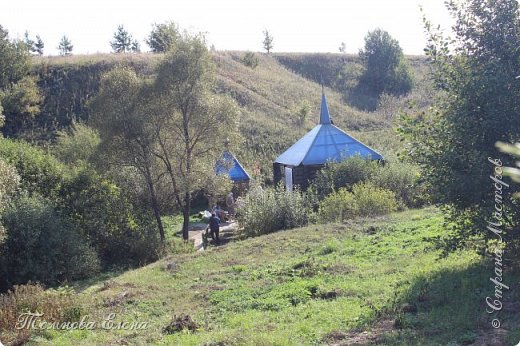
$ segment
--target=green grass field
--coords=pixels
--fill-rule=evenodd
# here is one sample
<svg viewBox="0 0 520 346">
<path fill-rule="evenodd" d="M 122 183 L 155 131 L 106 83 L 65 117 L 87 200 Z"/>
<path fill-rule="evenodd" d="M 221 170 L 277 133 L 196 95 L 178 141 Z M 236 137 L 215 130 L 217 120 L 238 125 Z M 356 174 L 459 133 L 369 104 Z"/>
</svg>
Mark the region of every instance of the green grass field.
<svg viewBox="0 0 520 346">
<path fill-rule="evenodd" d="M 347 224 L 316 225 L 229 243 L 220 247 L 212 247 L 206 252 L 173 255 L 150 265 L 95 282 L 83 290 L 80 296 L 84 306 L 83 314 L 88 314 L 91 321 L 102 321 L 110 313 L 116 313 L 115 322 L 149 322 L 145 330 L 46 331 L 35 334 L 31 343 L 59 345 L 155 344 L 172 345 L 318 345 L 322 344 L 441 345 L 469 345 L 496 339 L 505 344 L 513 344 L 520 337 L 518 299 L 520 295 L 520 273 L 505 272 L 505 279 L 511 286 L 504 299 L 504 308 L 499 317 L 507 334 L 495 335 L 490 325 L 491 317 L 485 310 L 485 297 L 494 293 L 489 278 L 492 273 L 492 264 L 468 250 L 453 253 L 441 260 L 432 240 L 443 233 L 441 212 L 433 209 L 407 211 L 372 220 L 357 220 Z M 197 324 L 194 332 L 183 331 L 168 335 L 164 330 L 175 316 L 188 315 Z"/>
</svg>

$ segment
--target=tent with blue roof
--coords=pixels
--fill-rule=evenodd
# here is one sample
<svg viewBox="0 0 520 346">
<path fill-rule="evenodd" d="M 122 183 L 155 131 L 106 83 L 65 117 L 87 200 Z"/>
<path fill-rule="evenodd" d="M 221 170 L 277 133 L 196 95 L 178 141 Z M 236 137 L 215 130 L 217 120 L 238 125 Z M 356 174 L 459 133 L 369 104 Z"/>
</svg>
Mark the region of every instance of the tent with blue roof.
<svg viewBox="0 0 520 346">
<path fill-rule="evenodd" d="M 322 92 L 321 110 L 320 113 L 320 123 L 283 153 L 277 157 L 273 164 L 274 176 L 275 184 L 284 178 L 286 187 L 291 190 L 293 185 L 299 185 L 303 188 L 307 188 L 309 180 L 314 178 L 317 171 L 323 167 L 327 162 L 338 162 L 349 158 L 356 155 L 372 160 L 384 160 L 383 156 L 374 150 L 362 143 L 334 125 L 330 118 L 326 97 Z"/>
<path fill-rule="evenodd" d="M 251 179 L 249 175 L 233 154 L 226 150 L 223 154 L 221 159 L 217 161 L 215 169 L 217 175 L 228 174 L 231 181 L 236 182 L 247 182 Z"/>
</svg>

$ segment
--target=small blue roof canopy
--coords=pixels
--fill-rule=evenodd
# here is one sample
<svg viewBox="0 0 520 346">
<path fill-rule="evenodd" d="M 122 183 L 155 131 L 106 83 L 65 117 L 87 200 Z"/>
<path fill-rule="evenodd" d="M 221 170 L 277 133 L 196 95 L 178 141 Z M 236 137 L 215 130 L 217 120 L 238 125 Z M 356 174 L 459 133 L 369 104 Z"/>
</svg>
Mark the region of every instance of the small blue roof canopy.
<svg viewBox="0 0 520 346">
<path fill-rule="evenodd" d="M 359 154 L 361 157 L 373 160 L 384 160 L 383 156 L 377 152 L 349 135 L 331 123 L 325 94 L 323 92 L 320 115 L 320 123 L 277 158 L 274 162 L 288 166 L 311 165 L 320 165 L 330 161 L 338 162 Z"/>
<path fill-rule="evenodd" d="M 215 169 L 217 175 L 228 174 L 230 179 L 234 182 L 239 181 L 249 181 L 250 177 L 242 166 L 234 156 L 230 152 L 226 151 L 222 154 L 222 158 L 217 161 Z"/>
</svg>

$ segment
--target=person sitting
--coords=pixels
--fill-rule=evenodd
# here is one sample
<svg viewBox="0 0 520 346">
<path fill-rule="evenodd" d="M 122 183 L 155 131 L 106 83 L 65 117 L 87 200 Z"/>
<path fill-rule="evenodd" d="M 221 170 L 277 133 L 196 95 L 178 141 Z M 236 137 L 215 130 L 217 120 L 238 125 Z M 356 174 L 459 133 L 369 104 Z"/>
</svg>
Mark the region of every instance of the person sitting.
<svg viewBox="0 0 520 346">
<path fill-rule="evenodd" d="M 215 213 L 212 213 L 211 217 L 210 217 L 208 226 L 209 228 L 212 239 L 216 242 L 218 246 L 220 242 L 219 238 L 220 220 Z"/>
</svg>

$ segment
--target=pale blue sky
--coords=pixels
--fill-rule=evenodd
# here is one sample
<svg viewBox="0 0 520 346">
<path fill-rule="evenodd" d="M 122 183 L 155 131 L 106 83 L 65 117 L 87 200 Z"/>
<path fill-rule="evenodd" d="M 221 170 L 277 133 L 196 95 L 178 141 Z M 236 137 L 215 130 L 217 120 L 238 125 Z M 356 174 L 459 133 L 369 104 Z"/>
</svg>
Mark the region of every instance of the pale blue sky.
<svg viewBox="0 0 520 346">
<path fill-rule="evenodd" d="M 39 33 L 45 44 L 45 54 L 57 54 L 56 48 L 61 37 L 65 34 L 72 40 L 75 54 L 84 53 L 110 52 L 110 42 L 118 24 L 123 24 L 134 37 L 139 40 L 144 51 L 148 49 L 144 41 L 154 23 L 160 23 L 171 20 L 190 30 L 207 32 L 209 41 L 219 50 L 243 50 L 262 51 L 262 32 L 266 27 L 274 36 L 274 52 L 337 52 L 341 42 L 345 42 L 348 52 L 355 53 L 362 47 L 366 33 L 378 27 L 386 30 L 399 41 L 406 54 L 422 54 L 425 38 L 419 7 L 423 6 L 426 13 L 433 22 L 449 28 L 450 20 L 442 0 L 322 0 L 318 1 L 300 0 L 184 0 L 133 0 L 91 0 L 87 1 L 61 0 L 1 0 L 0 25 L 9 30 L 11 37 L 22 37 L 26 29 L 32 37 Z"/>
</svg>

